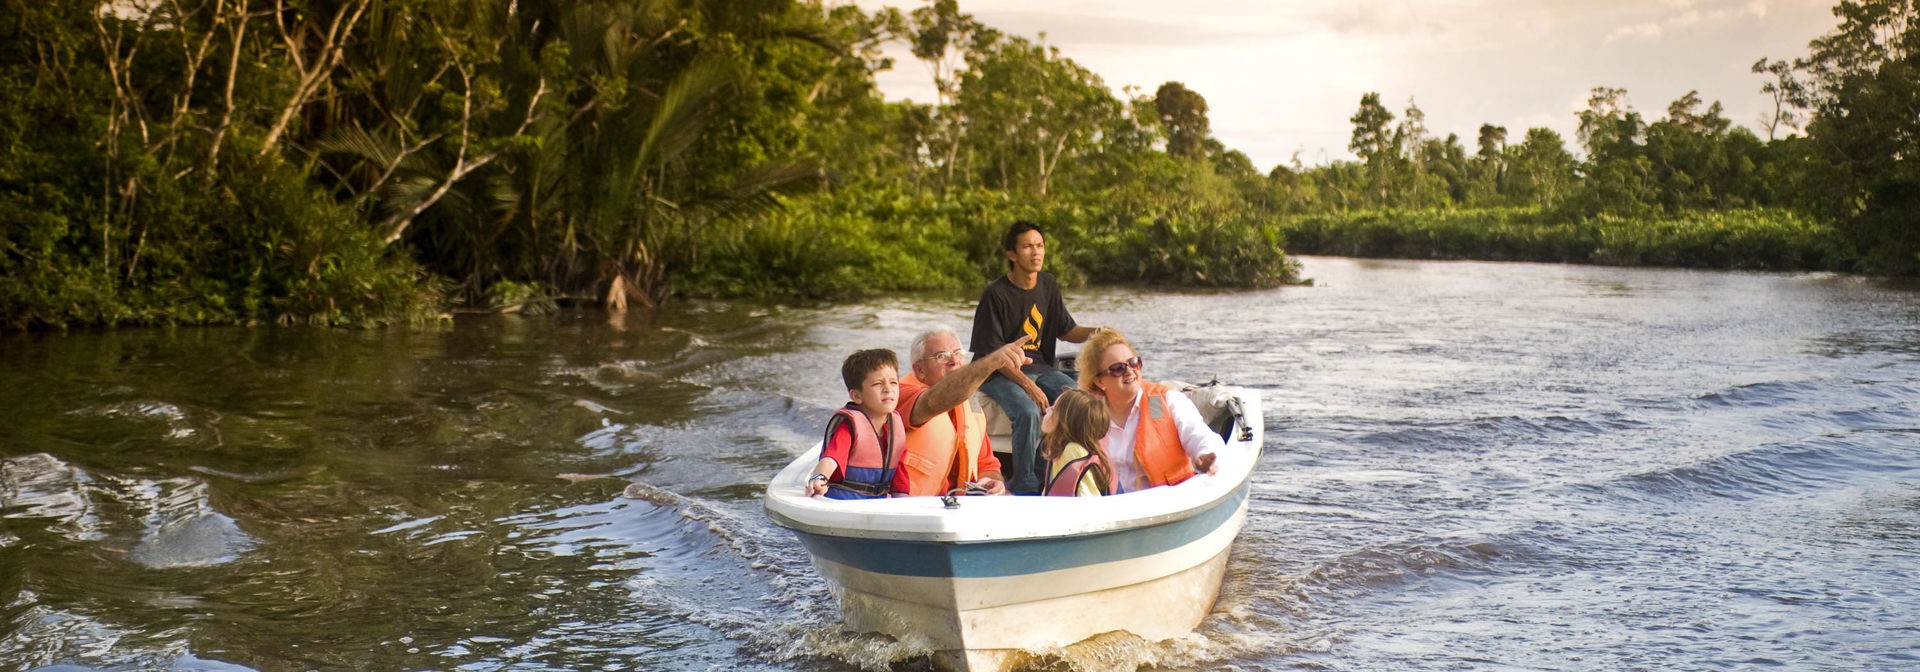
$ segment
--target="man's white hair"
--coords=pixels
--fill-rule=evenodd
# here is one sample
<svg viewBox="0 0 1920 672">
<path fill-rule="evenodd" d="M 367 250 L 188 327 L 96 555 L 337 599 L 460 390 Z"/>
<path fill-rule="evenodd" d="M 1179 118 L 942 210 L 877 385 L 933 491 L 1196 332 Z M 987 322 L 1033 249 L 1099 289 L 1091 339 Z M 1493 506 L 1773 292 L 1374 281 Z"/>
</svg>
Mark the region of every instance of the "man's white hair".
<svg viewBox="0 0 1920 672">
<path fill-rule="evenodd" d="M 912 341 L 910 348 L 910 357 L 912 362 L 919 362 L 927 356 L 927 342 L 937 336 L 948 336 L 953 337 L 955 341 L 959 341 L 958 335 L 950 328 L 944 325 L 936 325 L 923 332 Z"/>
</svg>

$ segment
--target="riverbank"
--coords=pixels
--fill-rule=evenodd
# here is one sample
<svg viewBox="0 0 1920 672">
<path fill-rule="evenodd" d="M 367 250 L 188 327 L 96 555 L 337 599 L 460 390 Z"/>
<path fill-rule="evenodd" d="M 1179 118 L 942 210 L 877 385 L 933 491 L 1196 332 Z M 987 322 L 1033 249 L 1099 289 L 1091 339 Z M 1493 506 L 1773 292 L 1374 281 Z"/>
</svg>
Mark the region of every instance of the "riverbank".
<svg viewBox="0 0 1920 672">
<path fill-rule="evenodd" d="M 672 297 L 816 301 L 845 301 L 909 291 L 977 289 L 1006 270 L 998 243 L 1008 223 L 1023 219 L 1042 224 L 1050 241 L 1047 268 L 1066 285 L 1113 284 L 1216 288 L 1269 288 L 1302 281 L 1275 223 L 1228 206 L 1173 208 L 1120 202 L 1097 195 L 1036 201 L 996 191 L 974 190 L 937 197 L 878 190 L 793 199 L 756 217 L 710 222 L 677 247 L 686 250 L 660 279 Z M 0 330 L 110 326 L 259 324 L 263 323 L 363 326 L 431 320 L 450 312 L 539 310 L 559 303 L 600 302 L 612 294 L 605 284 L 569 288 L 538 281 L 452 277 L 429 263 L 432 251 L 385 244 L 357 226 L 344 211 L 332 207 L 335 216 L 296 230 L 326 233 L 323 243 L 257 241 L 241 234 L 261 227 L 242 213 L 216 209 L 199 223 L 198 258 L 218 258 L 219 264 L 143 263 L 133 278 L 100 272 L 95 259 L 63 251 L 52 242 L 20 263 L 1 263 Z"/>
<path fill-rule="evenodd" d="M 1279 223 L 1289 253 L 1331 256 L 1545 262 L 1606 265 L 1767 270 L 1850 270 L 1851 256 L 1832 227 L 1787 210 L 1764 208 L 1691 212 L 1642 218 L 1607 215 L 1575 217 L 1536 207 L 1433 210 L 1394 210 L 1291 216 Z"/>
</svg>

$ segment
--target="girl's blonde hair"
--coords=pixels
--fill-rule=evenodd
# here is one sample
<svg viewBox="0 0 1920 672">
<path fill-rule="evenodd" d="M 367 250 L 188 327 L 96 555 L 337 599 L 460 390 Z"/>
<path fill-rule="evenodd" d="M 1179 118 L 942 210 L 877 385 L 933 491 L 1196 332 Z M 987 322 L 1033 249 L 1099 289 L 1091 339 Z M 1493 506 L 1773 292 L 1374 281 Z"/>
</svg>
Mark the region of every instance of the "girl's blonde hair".
<svg viewBox="0 0 1920 672">
<path fill-rule="evenodd" d="M 1093 332 L 1082 346 L 1076 360 L 1079 387 L 1095 394 L 1102 392 L 1095 382 L 1103 371 L 1100 362 L 1106 350 L 1115 344 L 1124 344 L 1138 353 L 1129 340 L 1116 329 L 1108 327 L 1100 327 Z"/>
<path fill-rule="evenodd" d="M 1071 389 L 1062 392 L 1055 403 L 1053 411 L 1056 415 L 1054 431 L 1043 438 L 1047 460 L 1058 459 L 1068 443 L 1078 443 L 1100 459 L 1091 467 L 1103 492 L 1110 492 L 1111 474 L 1107 472 L 1109 461 L 1102 442 L 1109 429 L 1110 415 L 1106 401 L 1101 397 L 1085 390 Z"/>
</svg>

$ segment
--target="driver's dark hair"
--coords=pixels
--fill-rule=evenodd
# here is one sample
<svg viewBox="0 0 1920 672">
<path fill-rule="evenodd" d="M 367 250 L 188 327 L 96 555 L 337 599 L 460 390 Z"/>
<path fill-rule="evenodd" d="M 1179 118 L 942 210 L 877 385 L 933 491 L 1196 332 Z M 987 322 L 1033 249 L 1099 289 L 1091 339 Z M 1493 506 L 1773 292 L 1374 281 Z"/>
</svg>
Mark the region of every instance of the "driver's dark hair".
<svg viewBox="0 0 1920 672">
<path fill-rule="evenodd" d="M 1039 224 L 1026 220 L 1016 220 L 1009 227 L 1002 239 L 1002 251 L 1013 251 L 1020 236 L 1029 231 L 1039 232 L 1044 238 L 1045 234 Z"/>
</svg>

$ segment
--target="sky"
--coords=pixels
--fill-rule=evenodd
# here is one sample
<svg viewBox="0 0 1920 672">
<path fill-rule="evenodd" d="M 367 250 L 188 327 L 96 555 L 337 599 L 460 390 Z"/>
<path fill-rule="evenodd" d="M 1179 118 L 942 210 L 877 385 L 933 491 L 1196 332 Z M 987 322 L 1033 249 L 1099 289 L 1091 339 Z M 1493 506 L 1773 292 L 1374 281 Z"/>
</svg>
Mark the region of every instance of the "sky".
<svg viewBox="0 0 1920 672">
<path fill-rule="evenodd" d="M 1483 123 L 1505 126 L 1516 143 L 1528 128 L 1543 126 L 1559 131 L 1576 155 L 1575 116 L 1596 86 L 1626 89 L 1628 101 L 1650 121 L 1664 117 L 1669 104 L 1694 89 L 1705 103 L 1721 102 L 1729 119 L 1767 137 L 1760 116 L 1774 106 L 1750 67 L 1762 56 L 1776 60 L 1805 56 L 1808 43 L 1836 26 L 1831 0 L 1049 0 L 960 0 L 961 11 L 1002 32 L 1043 41 L 1098 75 L 1118 95 L 1129 85 L 1148 95 L 1166 81 L 1179 81 L 1207 99 L 1213 137 L 1249 156 L 1261 171 L 1297 160 L 1307 167 L 1350 158 L 1351 118 L 1365 92 L 1377 92 L 1398 121 L 1411 99 L 1425 114 L 1427 128 L 1438 138 L 1455 132 L 1471 153 Z M 935 100 L 929 70 L 900 44 L 888 48 L 895 67 L 876 78 L 888 99 Z M 887 4 L 909 11 L 924 4 L 913 0 L 857 0 L 868 11 Z"/>
</svg>

